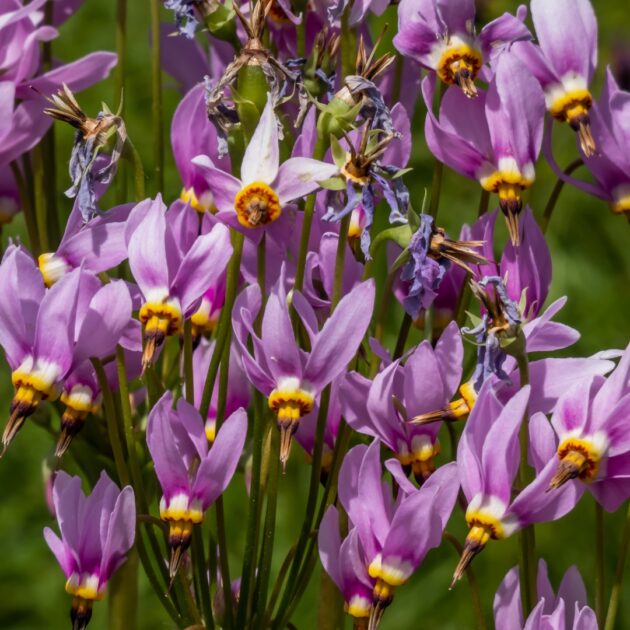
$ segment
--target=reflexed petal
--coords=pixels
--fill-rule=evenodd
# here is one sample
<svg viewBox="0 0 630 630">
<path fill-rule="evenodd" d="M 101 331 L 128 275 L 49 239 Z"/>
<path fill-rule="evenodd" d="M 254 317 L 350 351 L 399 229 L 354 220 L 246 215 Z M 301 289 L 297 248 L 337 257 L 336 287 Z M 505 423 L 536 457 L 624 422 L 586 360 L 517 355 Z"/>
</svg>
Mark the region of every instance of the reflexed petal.
<svg viewBox="0 0 630 630">
<path fill-rule="evenodd" d="M 302 377 L 302 365 L 299 351 L 295 341 L 287 304 L 283 297 L 274 292 L 269 295 L 262 323 L 262 333 L 263 347 L 267 363 L 276 382 L 283 377 Z"/>
<path fill-rule="evenodd" d="M 211 231 L 198 237 L 183 259 L 172 283 L 172 292 L 179 297 L 184 314 L 187 315 L 189 311 L 201 297 L 218 279 L 224 273 L 233 250 L 230 240 L 228 227 L 218 224 L 213 227 Z"/>
<path fill-rule="evenodd" d="M 323 568 L 340 590 L 344 589 L 341 576 L 339 551 L 341 546 L 341 539 L 339 531 L 339 517 L 337 509 L 331 505 L 326 511 L 319 527 L 318 538 L 318 545 L 319 555 Z"/>
<path fill-rule="evenodd" d="M 6 356 L 11 368 L 15 369 L 22 361 L 34 343 L 36 319 L 40 303 L 44 296 L 45 290 L 41 274 L 32 259 L 25 251 L 18 247 L 11 245 L 7 248 L 0 267 L 0 345 L 4 348 Z"/>
<path fill-rule="evenodd" d="M 204 510 L 213 503 L 226 489 L 236 470 L 243 448 L 247 434 L 247 414 L 243 409 L 239 409 L 230 416 L 220 428 L 211 449 L 206 457 L 201 463 L 197 471 L 192 491 L 193 497 L 200 499 Z"/>
<path fill-rule="evenodd" d="M 531 0 L 531 11 L 537 37 L 543 53 L 554 69 L 558 77 L 561 78 L 572 72 L 590 81 L 597 62 L 597 22 L 590 0 Z"/>
<path fill-rule="evenodd" d="M 514 566 L 506 575 L 500 585 L 495 595 L 493 604 L 494 620 L 496 630 L 510 630 L 514 628 L 521 628 L 523 624 L 520 591 L 519 568 Z"/>
<path fill-rule="evenodd" d="M 585 430 L 589 415 L 590 398 L 592 379 L 576 382 L 559 400 L 554 410 L 552 421 L 553 426 L 561 440 L 568 434 L 577 431 L 578 434 Z"/>
<path fill-rule="evenodd" d="M 437 343 L 434 350 L 439 369 L 445 390 L 445 395 L 450 400 L 461 383 L 462 365 L 464 351 L 461 334 L 457 322 L 452 320 L 444 330 Z"/>
<path fill-rule="evenodd" d="M 60 378 L 70 367 L 72 363 L 75 320 L 80 281 L 84 270 L 78 268 L 65 276 L 49 289 L 43 299 L 38 314 L 35 335 L 35 350 L 36 356 L 55 364 L 60 371 L 55 378 Z"/>
<path fill-rule="evenodd" d="M 222 212 L 228 213 L 231 215 L 235 214 L 234 207 L 234 200 L 237 194 L 244 184 L 238 179 L 234 177 L 230 174 L 214 166 L 212 161 L 207 155 L 199 155 L 193 158 L 192 163 L 199 167 L 201 176 L 204 178 L 209 190 L 212 192 L 216 206 Z"/>
<path fill-rule="evenodd" d="M 166 208 L 159 194 L 156 199 L 152 201 L 149 210 L 129 238 L 128 248 L 129 264 L 134 277 L 145 297 L 154 289 L 169 289 L 169 275 L 167 262 L 166 239 Z"/>
<path fill-rule="evenodd" d="M 373 281 L 369 280 L 360 284 L 343 298 L 320 332 L 314 344 L 304 371 L 304 378 L 310 382 L 316 390 L 320 390 L 343 371 L 356 352 L 366 332 L 372 316 L 375 290 Z"/>
<path fill-rule="evenodd" d="M 52 94 L 64 84 L 73 92 L 78 92 L 106 78 L 117 62 L 117 55 L 109 52 L 95 52 L 70 63 L 65 64 L 38 77 L 30 80 L 21 86 L 17 94 L 18 98 L 26 100 L 32 99 L 37 92 L 44 94 Z"/>
<path fill-rule="evenodd" d="M 304 157 L 295 157 L 288 160 L 281 165 L 272 186 L 279 198 L 281 205 L 285 205 L 291 201 L 300 199 L 319 188 L 319 182 L 333 177 L 339 171 L 335 165 Z"/>
<path fill-rule="evenodd" d="M 69 578 L 72 573 L 78 569 L 77 564 L 73 556 L 71 551 L 48 526 L 43 531 L 45 540 L 58 562 L 66 577 Z"/>
<path fill-rule="evenodd" d="M 258 180 L 270 185 L 275 180 L 278 173 L 279 159 L 279 150 L 277 122 L 272 103 L 271 95 L 268 95 L 267 103 L 263 111 L 255 131 L 245 151 L 241 166 L 241 177 L 244 186 Z"/>
<path fill-rule="evenodd" d="M 125 486 L 118 496 L 113 510 L 109 516 L 108 532 L 103 544 L 100 574 L 101 582 L 107 581 L 112 574 L 122 563 L 127 553 L 134 543 L 136 527 L 136 512 L 134 492 L 131 486 Z"/>
<path fill-rule="evenodd" d="M 128 288 L 123 280 L 114 280 L 100 289 L 91 301 L 87 312 L 81 323 L 74 351 L 74 359 L 75 365 L 90 357 L 102 357 L 113 352 L 123 332 L 131 320 L 132 304 Z"/>
<path fill-rule="evenodd" d="M 175 443 L 172 426 L 174 414 L 171 408 L 172 404 L 172 396 L 170 392 L 166 392 L 156 404 L 149 414 L 146 436 L 147 444 L 153 460 L 156 473 L 163 493 L 167 499 L 180 492 L 189 492 L 188 472 Z"/>
<path fill-rule="evenodd" d="M 530 390 L 529 386 L 525 386 L 514 396 L 510 400 L 499 415 L 493 422 L 485 438 L 482 454 L 483 480 L 483 493 L 488 496 L 498 497 L 507 505 L 510 499 L 512 484 L 519 465 L 519 431 L 528 402 Z"/>
</svg>

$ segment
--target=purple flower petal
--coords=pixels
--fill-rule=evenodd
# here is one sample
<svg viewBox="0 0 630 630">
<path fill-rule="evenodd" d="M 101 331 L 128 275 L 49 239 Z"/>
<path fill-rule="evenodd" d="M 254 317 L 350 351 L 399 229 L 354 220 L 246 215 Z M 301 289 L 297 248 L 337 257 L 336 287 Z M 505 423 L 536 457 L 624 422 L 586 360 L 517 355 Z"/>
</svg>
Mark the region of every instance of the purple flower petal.
<svg viewBox="0 0 630 630">
<path fill-rule="evenodd" d="M 334 164 L 330 164 L 306 157 L 295 157 L 289 159 L 279 167 L 275 180 L 272 185 L 279 198 L 282 206 L 294 200 L 300 199 L 313 192 L 319 188 L 319 182 L 331 178 L 339 171 Z"/>
<path fill-rule="evenodd" d="M 315 389 L 320 390 L 344 370 L 358 348 L 370 322 L 373 309 L 375 288 L 373 281 L 369 280 L 360 284 L 342 299 L 337 307 L 320 332 L 313 346 L 311 353 L 304 370 L 304 378 L 312 384 Z"/>
<path fill-rule="evenodd" d="M 258 124 L 244 154 L 241 166 L 241 178 L 245 186 L 256 181 L 271 184 L 278 174 L 279 158 L 279 151 L 277 122 L 270 95 L 268 95 L 267 103 L 262 113 Z"/>
<path fill-rule="evenodd" d="M 223 493 L 233 476 L 242 452 L 247 433 L 247 414 L 243 409 L 239 409 L 230 416 L 221 427 L 218 432 L 212 447 L 206 457 L 201 463 L 197 471 L 192 491 L 193 497 L 200 499 L 205 510 Z"/>
</svg>

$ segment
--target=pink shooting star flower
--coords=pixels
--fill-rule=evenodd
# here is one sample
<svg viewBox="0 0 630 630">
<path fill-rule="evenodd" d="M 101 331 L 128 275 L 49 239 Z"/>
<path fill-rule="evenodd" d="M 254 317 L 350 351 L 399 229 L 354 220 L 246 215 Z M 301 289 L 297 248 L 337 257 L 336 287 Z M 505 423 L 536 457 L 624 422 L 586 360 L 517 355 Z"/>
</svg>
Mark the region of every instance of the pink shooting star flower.
<svg viewBox="0 0 630 630">
<path fill-rule="evenodd" d="M 343 461 L 339 479 L 339 496 L 351 524 L 356 529 L 362 552 L 360 556 L 372 584 L 371 602 L 368 627 L 372 630 L 377 627 L 387 606 L 392 602 L 396 589 L 405 584 L 420 565 L 430 549 L 439 546 L 444 529 L 453 509 L 459 488 L 457 468 L 454 462 L 441 467 L 418 489 L 405 476 L 398 461 L 390 460 L 385 464 L 399 484 L 398 496 L 394 500 L 388 485 L 383 483 L 379 441 L 375 440 L 370 446 L 360 445 L 350 450 Z M 345 601 L 353 606 L 351 614 L 360 618 L 366 616 L 366 580 L 365 571 L 356 566 L 349 581 L 355 588 L 346 594 L 355 596 Z"/>
<path fill-rule="evenodd" d="M 556 472 L 549 484 L 549 490 L 556 490 L 572 479 L 578 479 L 584 486 L 607 511 L 614 512 L 630 495 L 630 441 L 627 428 L 630 418 L 630 346 L 628 346 L 615 370 L 605 379 L 601 376 L 577 383 L 561 397 L 555 408 L 550 425 L 542 415 L 533 418 L 539 431 L 540 457 L 549 456 L 555 464 Z"/>
<path fill-rule="evenodd" d="M 46 290 L 40 273 L 32 259 L 20 248 L 11 246 L 6 252 L 0 267 L 0 294 L 10 298 L 2 300 L 0 311 L 0 344 L 4 349 L 11 369 L 15 394 L 11 404 L 11 413 L 2 437 L 3 453 L 24 423 L 27 417 L 33 414 L 42 400 L 53 400 L 58 397 L 65 378 L 74 368 L 90 357 L 101 357 L 111 351 L 129 322 L 131 311 L 131 300 L 126 285 L 121 280 L 102 287 L 98 278 L 80 267 L 65 276 L 50 289 Z"/>
<path fill-rule="evenodd" d="M 581 496 L 582 490 L 575 484 L 567 484 L 563 491 L 553 495 L 545 491 L 555 472 L 556 464 L 553 460 L 540 463 L 545 466 L 538 470 L 535 480 L 525 487 L 513 498 L 513 484 L 519 464 L 519 433 L 530 395 L 530 386 L 525 386 L 503 406 L 497 397 L 492 383 L 488 381 L 484 386 L 477 402 L 467 422 L 458 446 L 457 461 L 463 491 L 467 501 L 466 521 L 470 529 L 466 539 L 462 555 L 454 573 L 452 586 L 459 580 L 474 557 L 483 550 L 490 540 L 507 538 L 522 528 L 532 523 L 556 520 L 571 510 Z"/>
<path fill-rule="evenodd" d="M 279 145 L 278 126 L 270 95 L 257 127 L 246 149 L 241 166 L 241 179 L 236 178 L 228 172 L 217 167 L 207 155 L 200 155 L 193 159 L 193 163 L 201 168 L 209 190 L 214 196 L 214 202 L 218 209 L 217 218 L 229 225 L 249 230 L 269 225 L 278 219 L 286 205 L 319 189 L 319 182 L 330 178 L 338 172 L 335 165 L 304 157 L 295 157 L 279 164 Z"/>
<path fill-rule="evenodd" d="M 499 587 L 495 596 L 493 605 L 495 626 L 496 630 L 598 630 L 597 620 L 594 612 L 587 604 L 587 595 L 584 583 L 576 567 L 572 566 L 564 573 L 556 596 L 549 580 L 546 562 L 541 559 L 538 566 L 537 595 L 538 602 L 526 620 L 523 619 L 520 590 L 519 570 L 516 566 L 508 572 Z"/>
<path fill-rule="evenodd" d="M 268 298 L 262 321 L 261 336 L 254 332 L 253 324 L 261 308 L 261 295 L 258 285 L 252 285 L 240 294 L 234 306 L 234 332 L 241 351 L 244 369 L 251 383 L 268 398 L 269 407 L 276 413 L 281 437 L 280 459 L 285 468 L 289 456 L 292 439 L 301 418 L 312 411 L 317 397 L 326 386 L 341 374 L 357 351 L 370 322 L 374 300 L 374 283 L 370 280 L 358 285 L 344 297 L 319 331 L 316 314 L 300 292 L 292 292 L 292 303 L 305 327 L 311 343 L 311 350 L 308 354 L 299 348 L 293 332 L 282 274 Z M 247 348 L 250 336 L 253 343 L 253 353 Z"/>
<path fill-rule="evenodd" d="M 67 579 L 65 591 L 73 597 L 73 601 L 70 615 L 74 630 L 84 630 L 91 618 L 93 602 L 104 599 L 108 580 L 123 563 L 135 540 L 136 524 L 136 509 L 133 489 L 127 485 L 121 492 L 103 471 L 91 494 L 87 496 L 82 492 L 80 476 L 71 477 L 60 470 L 56 475 L 53 487 L 53 500 L 56 516 L 61 534 L 61 539 L 48 527 L 44 529 L 44 538 L 60 565 Z"/>
<path fill-rule="evenodd" d="M 501 210 L 506 218 L 512 242 L 518 245 L 519 233 L 518 216 L 522 208 L 521 192 L 535 182 L 535 163 L 539 154 L 543 137 L 544 97 L 540 86 L 520 60 L 510 53 L 504 53 L 497 60 L 495 73 L 487 92 L 480 92 L 476 101 L 468 101 L 459 90 L 449 89 L 443 97 L 438 118 L 431 111 L 432 94 L 430 77 L 423 81 L 423 90 L 428 109 L 425 125 L 425 137 L 430 150 L 442 162 L 464 176 L 478 181 L 485 191 L 498 193 Z"/>
<path fill-rule="evenodd" d="M 139 319 L 143 323 L 146 343 L 142 362 L 145 368 L 152 364 L 156 351 L 168 336 L 181 333 L 184 320 L 195 312 L 203 295 L 218 279 L 224 271 L 232 252 L 228 229 L 223 225 L 217 224 L 207 233 L 198 236 L 187 231 L 186 208 L 181 202 L 174 203 L 168 213 L 160 195 L 154 200 L 146 200 L 137 205 L 129 219 L 128 226 L 128 254 L 131 271 L 140 289 L 144 301 L 139 312 Z"/>
<path fill-rule="evenodd" d="M 555 119 L 568 123 L 577 134 L 581 148 L 587 157 L 593 156 L 598 149 L 590 129 L 590 111 L 593 100 L 589 88 L 597 63 L 597 21 L 590 0 L 531 0 L 532 17 L 539 45 L 528 42 L 517 42 L 511 49 L 527 66 L 544 90 L 547 109 Z"/>
<path fill-rule="evenodd" d="M 170 576 L 175 577 L 184 553 L 190 545 L 194 525 L 203 522 L 205 512 L 225 490 L 234 475 L 245 442 L 247 430 L 247 416 L 243 409 L 236 410 L 224 423 L 210 448 L 204 430 L 204 424 L 197 410 L 183 399 L 178 400 L 175 410 L 171 392 L 166 392 L 149 414 L 146 440 L 163 494 L 160 503 L 160 518 L 169 523 L 169 544 L 171 549 Z"/>
<path fill-rule="evenodd" d="M 507 13 L 486 25 L 477 35 L 474 28 L 475 16 L 475 0 L 402 0 L 398 9 L 398 32 L 394 38 L 394 45 L 404 55 L 411 57 L 436 74 L 446 85 L 457 85 L 467 98 L 477 97 L 477 89 L 474 82 L 484 65 L 496 54 L 496 50 L 514 41 L 531 39 L 531 35 L 524 23 L 527 11 L 524 5 L 519 6 L 516 17 Z"/>
<path fill-rule="evenodd" d="M 457 325 L 453 322 L 446 329 L 434 348 L 426 341 L 422 343 L 402 361 L 396 360 L 382 370 L 372 382 L 355 372 L 349 372 L 341 387 L 341 403 L 344 415 L 349 425 L 358 432 L 378 438 L 391 450 L 407 471 L 412 471 L 418 482 L 423 483 L 435 470 L 435 459 L 441 450 L 437 435 L 441 426 L 438 422 L 426 424 L 411 424 L 408 420 L 447 405 L 460 385 L 463 354 L 462 340 Z"/>
</svg>

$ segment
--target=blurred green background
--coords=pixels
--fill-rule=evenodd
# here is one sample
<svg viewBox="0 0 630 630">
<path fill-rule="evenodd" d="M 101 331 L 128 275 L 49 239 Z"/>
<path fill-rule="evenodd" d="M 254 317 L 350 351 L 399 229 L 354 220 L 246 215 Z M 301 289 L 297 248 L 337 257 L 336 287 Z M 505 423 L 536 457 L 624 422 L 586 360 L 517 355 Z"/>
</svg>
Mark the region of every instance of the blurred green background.
<svg viewBox="0 0 630 630">
<path fill-rule="evenodd" d="M 570 299 L 558 319 L 579 329 L 584 335 L 566 355 L 584 356 L 606 348 L 622 348 L 628 343 L 630 302 L 630 253 L 627 220 L 612 215 L 605 204 L 566 186 L 547 232 L 554 268 L 550 300 L 566 294 Z M 26 629 L 67 628 L 70 599 L 64 592 L 64 577 L 42 538 L 42 527 L 53 524 L 44 501 L 42 461 L 52 453 L 53 441 L 49 434 L 28 421 L 0 465 L 0 628 Z M 450 593 L 447 588 L 457 557 L 452 549 L 445 546 L 432 552 L 410 583 L 399 590 L 381 625 L 384 630 L 398 628 L 459 629 L 475 627 L 465 579 Z M 149 12 L 149 2 L 129 1 L 126 118 L 128 132 L 142 155 L 148 177 L 148 191 L 152 191 L 151 171 L 152 159 Z M 592 606 L 594 571 L 594 504 L 588 497 L 563 521 L 535 528 L 539 555 L 547 559 L 555 587 L 570 564 L 577 564 L 588 586 Z M 115 50 L 115 3 L 111 0 L 87 0 L 75 16 L 60 28 L 61 36 L 53 42 L 53 56 L 68 62 L 95 50 Z M 298 535 L 306 492 L 308 470 L 296 448 L 287 475 L 281 479 L 274 569 Z M 480 192 L 478 185 L 445 170 L 438 222 L 456 235 L 462 223 L 474 221 Z M 598 0 L 594 3 L 600 25 L 600 63 L 593 91 L 598 94 L 605 64 L 611 62 L 613 46 L 629 46 L 630 18 L 627 2 Z M 493 594 L 504 575 L 518 560 L 516 539 L 492 543 L 474 562 L 489 625 Z M 236 577 L 241 563 L 247 508 L 242 476 L 238 476 L 227 494 L 227 523 L 231 546 L 231 572 Z M 419 112 L 412 127 L 414 135 L 413 173 L 407 176 L 415 208 L 420 207 L 425 187 L 430 186 L 433 163 L 422 138 L 423 114 Z M 171 624 L 143 577 L 141 581 L 140 628 L 171 628 Z M 316 628 L 319 564 L 309 589 L 292 620 L 297 628 Z M 606 578 L 609 587 L 615 567 L 622 514 L 605 516 Z M 80 95 L 79 101 L 86 112 L 96 114 L 103 99 L 115 110 L 118 103 L 111 78 Z M 542 161 L 537 168 L 537 182 L 527 199 L 536 213 L 540 215 L 556 179 Z M 59 191 L 67 186 L 66 166 L 73 131 L 60 125 L 56 126 Z M 564 165 L 577 156 L 573 133 L 556 125 L 556 155 Z M 174 81 L 164 75 L 165 131 L 179 97 Z M 171 201 L 179 192 L 180 185 L 167 144 L 166 199 Z M 506 10 L 516 10 L 516 1 L 483 2 L 483 20 L 491 19 Z M 12 391 L 8 371 L 3 361 L 0 382 L 1 407 L 7 415 Z M 630 628 L 630 578 L 623 590 L 618 628 Z M 108 627 L 107 603 L 96 603 L 91 627 L 97 630 Z M 448 529 L 463 541 L 465 527 L 461 513 L 456 510 Z M 20 216 L 4 230 L 3 241 L 9 236 L 25 233 Z M 385 21 L 396 25 L 395 8 L 390 8 L 374 27 Z M 391 314 L 393 336 L 402 312 L 396 307 Z M 64 208 L 69 212 L 72 202 L 60 196 Z M 500 220 L 499 241 L 507 237 Z M 164 21 L 170 20 L 170 14 L 163 12 Z"/>
</svg>

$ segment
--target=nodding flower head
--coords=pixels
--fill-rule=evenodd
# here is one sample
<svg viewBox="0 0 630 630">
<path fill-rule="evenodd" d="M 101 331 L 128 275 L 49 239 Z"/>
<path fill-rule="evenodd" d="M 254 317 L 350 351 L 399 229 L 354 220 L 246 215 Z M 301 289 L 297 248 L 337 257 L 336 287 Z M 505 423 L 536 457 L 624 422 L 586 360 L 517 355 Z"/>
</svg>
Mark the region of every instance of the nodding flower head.
<svg viewBox="0 0 630 630">
<path fill-rule="evenodd" d="M 298 292 L 292 293 L 292 303 L 307 329 L 311 342 L 311 353 L 304 353 L 296 343 L 290 318 L 283 273 L 268 298 L 263 317 L 260 337 L 254 332 L 253 323 L 261 307 L 261 295 L 258 285 L 249 286 L 237 299 L 234 309 L 234 333 L 242 354 L 243 366 L 249 380 L 257 389 L 268 397 L 268 404 L 276 415 L 281 437 L 280 459 L 284 467 L 288 461 L 293 436 L 297 429 L 301 418 L 312 411 L 317 398 L 325 387 L 341 374 L 357 351 L 369 324 L 374 298 L 374 285 L 372 281 L 364 282 L 354 287 L 340 302 L 321 330 L 317 330 L 317 316 L 304 296 Z M 250 336 L 253 343 L 253 355 L 247 342 Z"/>
<path fill-rule="evenodd" d="M 591 129 L 590 114 L 593 100 L 589 87 L 597 62 L 597 22 L 590 0 L 555 0 L 551 2 L 544 0 L 531 0 L 531 12 L 539 45 L 528 42 L 517 42 L 512 50 L 527 66 L 544 90 L 547 109 L 555 119 L 567 123 L 577 133 L 581 149 L 588 158 L 595 155 L 598 150 Z"/>
<path fill-rule="evenodd" d="M 278 126 L 270 94 L 255 131 L 246 149 L 241 166 L 241 180 L 216 167 L 208 156 L 198 156 L 192 161 L 200 167 L 219 211 L 216 216 L 219 220 L 239 229 L 249 231 L 267 227 L 278 219 L 287 204 L 317 190 L 320 182 L 336 175 L 337 169 L 335 165 L 304 157 L 292 157 L 280 165 Z M 260 238 L 262 234 L 259 229 L 254 238 Z"/>
<path fill-rule="evenodd" d="M 417 60 L 425 67 L 434 71 L 444 84 L 457 86 L 468 99 L 478 95 L 475 80 L 484 65 L 500 50 L 512 42 L 532 38 L 524 22 L 526 14 L 525 6 L 520 6 L 516 16 L 506 13 L 484 27 L 478 35 L 475 31 L 475 1 L 458 2 L 457 6 L 437 0 L 429 0 L 421 5 L 415 0 L 402 0 L 398 9 L 398 32 L 394 39 L 394 44 L 401 53 Z"/>
<path fill-rule="evenodd" d="M 204 430 L 204 424 L 193 406 L 180 398 L 174 410 L 172 395 L 168 391 L 158 402 L 149 415 L 147 431 L 147 443 L 163 493 L 160 503 L 160 518 L 169 523 L 169 544 L 171 549 L 170 572 L 171 577 L 175 576 L 185 553 L 191 542 L 194 525 L 203 522 L 205 511 L 223 492 L 232 479 L 241 455 L 247 432 L 247 416 L 242 408 L 233 413 L 219 430 L 210 448 Z"/>
<path fill-rule="evenodd" d="M 83 630 L 91 620 L 93 603 L 104 598 L 108 580 L 123 563 L 127 553 L 134 543 L 136 527 L 136 509 L 133 489 L 127 485 L 121 492 L 103 471 L 90 496 L 86 496 L 81 489 L 81 479 L 60 471 L 56 474 L 53 486 L 53 501 L 61 538 L 49 528 L 44 528 L 44 538 L 60 565 L 67 579 L 65 591 L 73 597 L 71 616 L 74 630 Z"/>
</svg>

